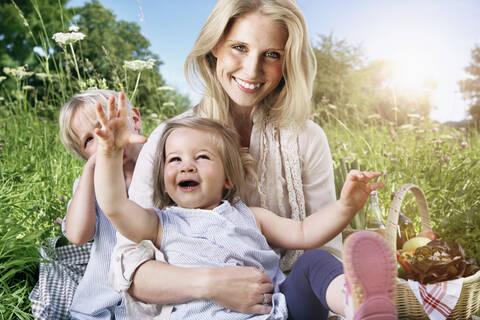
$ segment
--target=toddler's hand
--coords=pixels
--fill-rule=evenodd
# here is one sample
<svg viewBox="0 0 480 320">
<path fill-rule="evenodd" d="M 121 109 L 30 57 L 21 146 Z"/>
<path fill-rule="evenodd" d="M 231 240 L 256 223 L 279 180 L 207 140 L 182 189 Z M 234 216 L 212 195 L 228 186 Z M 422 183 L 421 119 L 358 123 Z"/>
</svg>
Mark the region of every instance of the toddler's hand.
<svg viewBox="0 0 480 320">
<path fill-rule="evenodd" d="M 147 139 L 143 136 L 132 132 L 128 125 L 126 104 L 125 103 L 125 97 L 122 91 L 119 95 L 119 106 L 118 111 L 115 107 L 115 97 L 109 99 L 106 116 L 100 104 L 97 103 L 96 110 L 97 117 L 101 125 L 101 128 L 96 128 L 95 133 L 98 139 L 98 151 L 102 152 L 105 154 L 111 154 L 122 150 L 126 145 L 131 144 L 145 143 Z"/>
<path fill-rule="evenodd" d="M 350 210 L 355 213 L 361 209 L 364 206 L 368 199 L 369 195 L 372 191 L 384 186 L 384 182 L 367 183 L 377 177 L 381 176 L 382 173 L 378 172 L 373 172 L 353 170 L 348 173 L 347 178 L 341 192 L 340 200 L 339 201 L 346 207 Z"/>
</svg>

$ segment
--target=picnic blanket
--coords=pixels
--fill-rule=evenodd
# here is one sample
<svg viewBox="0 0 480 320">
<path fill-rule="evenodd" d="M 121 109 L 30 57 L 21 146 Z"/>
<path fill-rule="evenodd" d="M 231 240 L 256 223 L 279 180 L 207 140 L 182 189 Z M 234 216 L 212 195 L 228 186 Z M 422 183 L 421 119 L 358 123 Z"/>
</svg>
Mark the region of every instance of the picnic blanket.
<svg viewBox="0 0 480 320">
<path fill-rule="evenodd" d="M 39 278 L 37 283 L 29 296 L 32 303 L 32 312 L 35 318 L 42 320 L 70 319 L 69 309 L 77 286 L 83 275 L 89 259 L 92 243 L 88 242 L 82 246 L 71 245 L 57 246 L 58 241 L 60 237 L 48 238 L 39 250 L 42 260 L 40 261 L 39 274 Z"/>
<path fill-rule="evenodd" d="M 455 280 L 439 282 L 439 283 L 423 285 L 416 281 L 408 280 L 409 285 L 418 300 L 423 307 L 430 320 L 443 320 L 447 318 L 456 306 L 462 289 L 463 282 L 463 278 L 455 279 Z"/>
</svg>

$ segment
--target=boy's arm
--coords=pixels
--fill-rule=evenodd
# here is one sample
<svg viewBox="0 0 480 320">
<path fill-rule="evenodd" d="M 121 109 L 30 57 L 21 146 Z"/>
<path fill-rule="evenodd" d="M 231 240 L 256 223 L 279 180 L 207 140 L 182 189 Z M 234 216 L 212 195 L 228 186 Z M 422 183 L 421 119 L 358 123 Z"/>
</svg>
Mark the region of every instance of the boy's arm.
<svg viewBox="0 0 480 320">
<path fill-rule="evenodd" d="M 153 210 L 148 210 L 141 207 L 134 202 L 129 200 L 127 196 L 123 173 L 123 148 L 130 143 L 144 143 L 146 138 L 132 133 L 128 127 L 124 95 L 120 93 L 120 106 L 118 112 L 115 107 L 115 100 L 110 97 L 107 116 L 98 103 L 96 107 L 97 117 L 102 127 L 95 130 L 97 137 L 97 145 L 96 162 L 94 178 L 95 192 L 99 205 L 120 233 L 133 241 L 150 240 L 157 246 L 157 239 L 161 239 L 161 230 L 159 218 Z"/>
<path fill-rule="evenodd" d="M 282 248 L 291 249 L 313 249 L 323 245 L 334 237 L 345 228 L 354 216 L 365 204 L 371 191 L 379 188 L 383 186 L 382 182 L 367 184 L 370 180 L 381 175 L 381 173 L 375 172 L 367 172 L 351 171 L 348 175 L 342 190 L 340 199 L 330 206 L 325 209 L 311 215 L 302 221 L 297 221 L 290 219 L 281 217 L 263 208 L 251 208 L 254 214 L 261 231 L 271 245 Z"/>
<path fill-rule="evenodd" d="M 72 199 L 68 207 L 65 223 L 66 237 L 72 244 L 81 245 L 92 239 L 95 231 L 96 215 L 95 209 L 94 180 L 95 155 L 92 155 L 85 164 L 77 187 L 73 194 Z"/>
</svg>

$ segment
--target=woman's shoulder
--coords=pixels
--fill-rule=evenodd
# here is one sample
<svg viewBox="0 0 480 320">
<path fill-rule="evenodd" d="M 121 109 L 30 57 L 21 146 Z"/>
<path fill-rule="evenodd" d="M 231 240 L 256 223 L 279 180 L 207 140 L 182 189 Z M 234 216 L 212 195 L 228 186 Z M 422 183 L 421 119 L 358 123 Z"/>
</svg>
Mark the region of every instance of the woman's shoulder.
<svg viewBox="0 0 480 320">
<path fill-rule="evenodd" d="M 308 147 L 313 143 L 317 144 L 319 143 L 324 144 L 328 144 L 326 135 L 323 129 L 316 123 L 310 120 L 307 120 L 302 127 L 298 130 L 298 139 L 300 147 Z"/>
<path fill-rule="evenodd" d="M 156 146 L 163 132 L 166 122 L 162 122 L 155 128 L 149 136 L 147 141 L 145 145 L 154 145 Z M 192 109 L 190 109 L 186 111 L 172 118 L 172 119 L 176 119 L 185 117 L 193 115 L 193 113 Z"/>
<path fill-rule="evenodd" d="M 300 134 L 303 135 L 309 136 L 314 135 L 320 135 L 325 136 L 324 130 L 316 123 L 311 120 L 306 120 L 300 130 Z"/>
<path fill-rule="evenodd" d="M 312 121 L 308 119 L 305 123 L 298 135 L 298 150 L 300 157 L 303 161 L 304 165 L 310 164 L 315 166 L 322 162 L 321 159 L 331 159 L 329 143 L 326 135 L 323 129 L 319 125 Z"/>
</svg>

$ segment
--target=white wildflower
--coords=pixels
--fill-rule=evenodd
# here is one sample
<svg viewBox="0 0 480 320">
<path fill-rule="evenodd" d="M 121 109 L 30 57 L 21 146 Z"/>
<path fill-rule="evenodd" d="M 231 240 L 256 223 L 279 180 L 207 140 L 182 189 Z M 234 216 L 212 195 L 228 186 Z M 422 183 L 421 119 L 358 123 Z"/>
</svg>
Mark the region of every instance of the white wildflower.
<svg viewBox="0 0 480 320">
<path fill-rule="evenodd" d="M 449 140 L 453 140 L 454 137 L 451 135 L 441 135 L 440 138 L 442 139 Z"/>
<path fill-rule="evenodd" d="M 174 91 L 175 89 L 169 86 L 160 86 L 162 87 L 158 87 L 157 90 L 158 91 Z"/>
<path fill-rule="evenodd" d="M 6 78 L 5 76 L 0 76 L 0 83 L 4 81 Z"/>
<path fill-rule="evenodd" d="M 128 61 L 124 61 L 124 67 L 135 71 L 140 71 L 146 69 L 151 69 L 153 68 L 156 61 L 155 59 L 150 59 L 146 60 L 138 60 Z"/>
<path fill-rule="evenodd" d="M 328 104 L 328 107 L 334 110 L 338 109 L 337 108 L 336 106 L 332 104 Z"/>
<path fill-rule="evenodd" d="M 172 107 L 175 106 L 175 103 L 171 101 L 167 102 L 164 102 L 162 105 L 166 107 L 168 106 Z"/>
<path fill-rule="evenodd" d="M 90 87 L 92 87 L 96 85 L 96 80 L 91 78 L 87 79 L 87 85 Z"/>
<path fill-rule="evenodd" d="M 21 67 L 14 68 L 4 67 L 3 69 L 4 73 L 5 73 L 13 77 L 20 79 L 31 76 L 34 73 L 25 71 L 26 66 L 19 66 Z"/>
<path fill-rule="evenodd" d="M 407 117 L 411 118 L 415 118 L 419 119 L 422 117 L 418 114 L 407 114 Z"/>
<path fill-rule="evenodd" d="M 374 114 L 370 115 L 366 118 L 371 120 L 374 119 L 381 119 L 381 116 L 378 114 Z"/>
<path fill-rule="evenodd" d="M 55 33 L 52 38 L 53 39 L 59 44 L 64 45 L 74 43 L 85 38 L 85 34 L 78 32 L 63 33 L 59 32 L 60 33 Z"/>
<path fill-rule="evenodd" d="M 32 86 L 30 85 L 25 85 L 24 84 L 23 89 L 28 91 L 36 89 Z"/>
<path fill-rule="evenodd" d="M 45 73 L 36 73 L 35 76 L 39 79 L 43 80 L 45 79 L 49 79 L 53 77 L 51 74 Z"/>
<path fill-rule="evenodd" d="M 71 32 L 75 32 L 79 31 L 79 27 L 77 26 L 73 26 L 73 25 L 69 27 L 69 31 Z"/>
<path fill-rule="evenodd" d="M 153 118 L 158 118 L 158 114 L 154 113 L 152 113 L 149 115 Z"/>
<path fill-rule="evenodd" d="M 99 81 L 98 82 L 98 83 L 101 89 L 108 89 L 108 86 L 105 78 L 103 78 Z"/>
<path fill-rule="evenodd" d="M 414 129 L 414 126 L 411 124 L 403 124 L 405 125 L 401 125 L 399 128 L 399 130 L 410 130 Z"/>
</svg>

